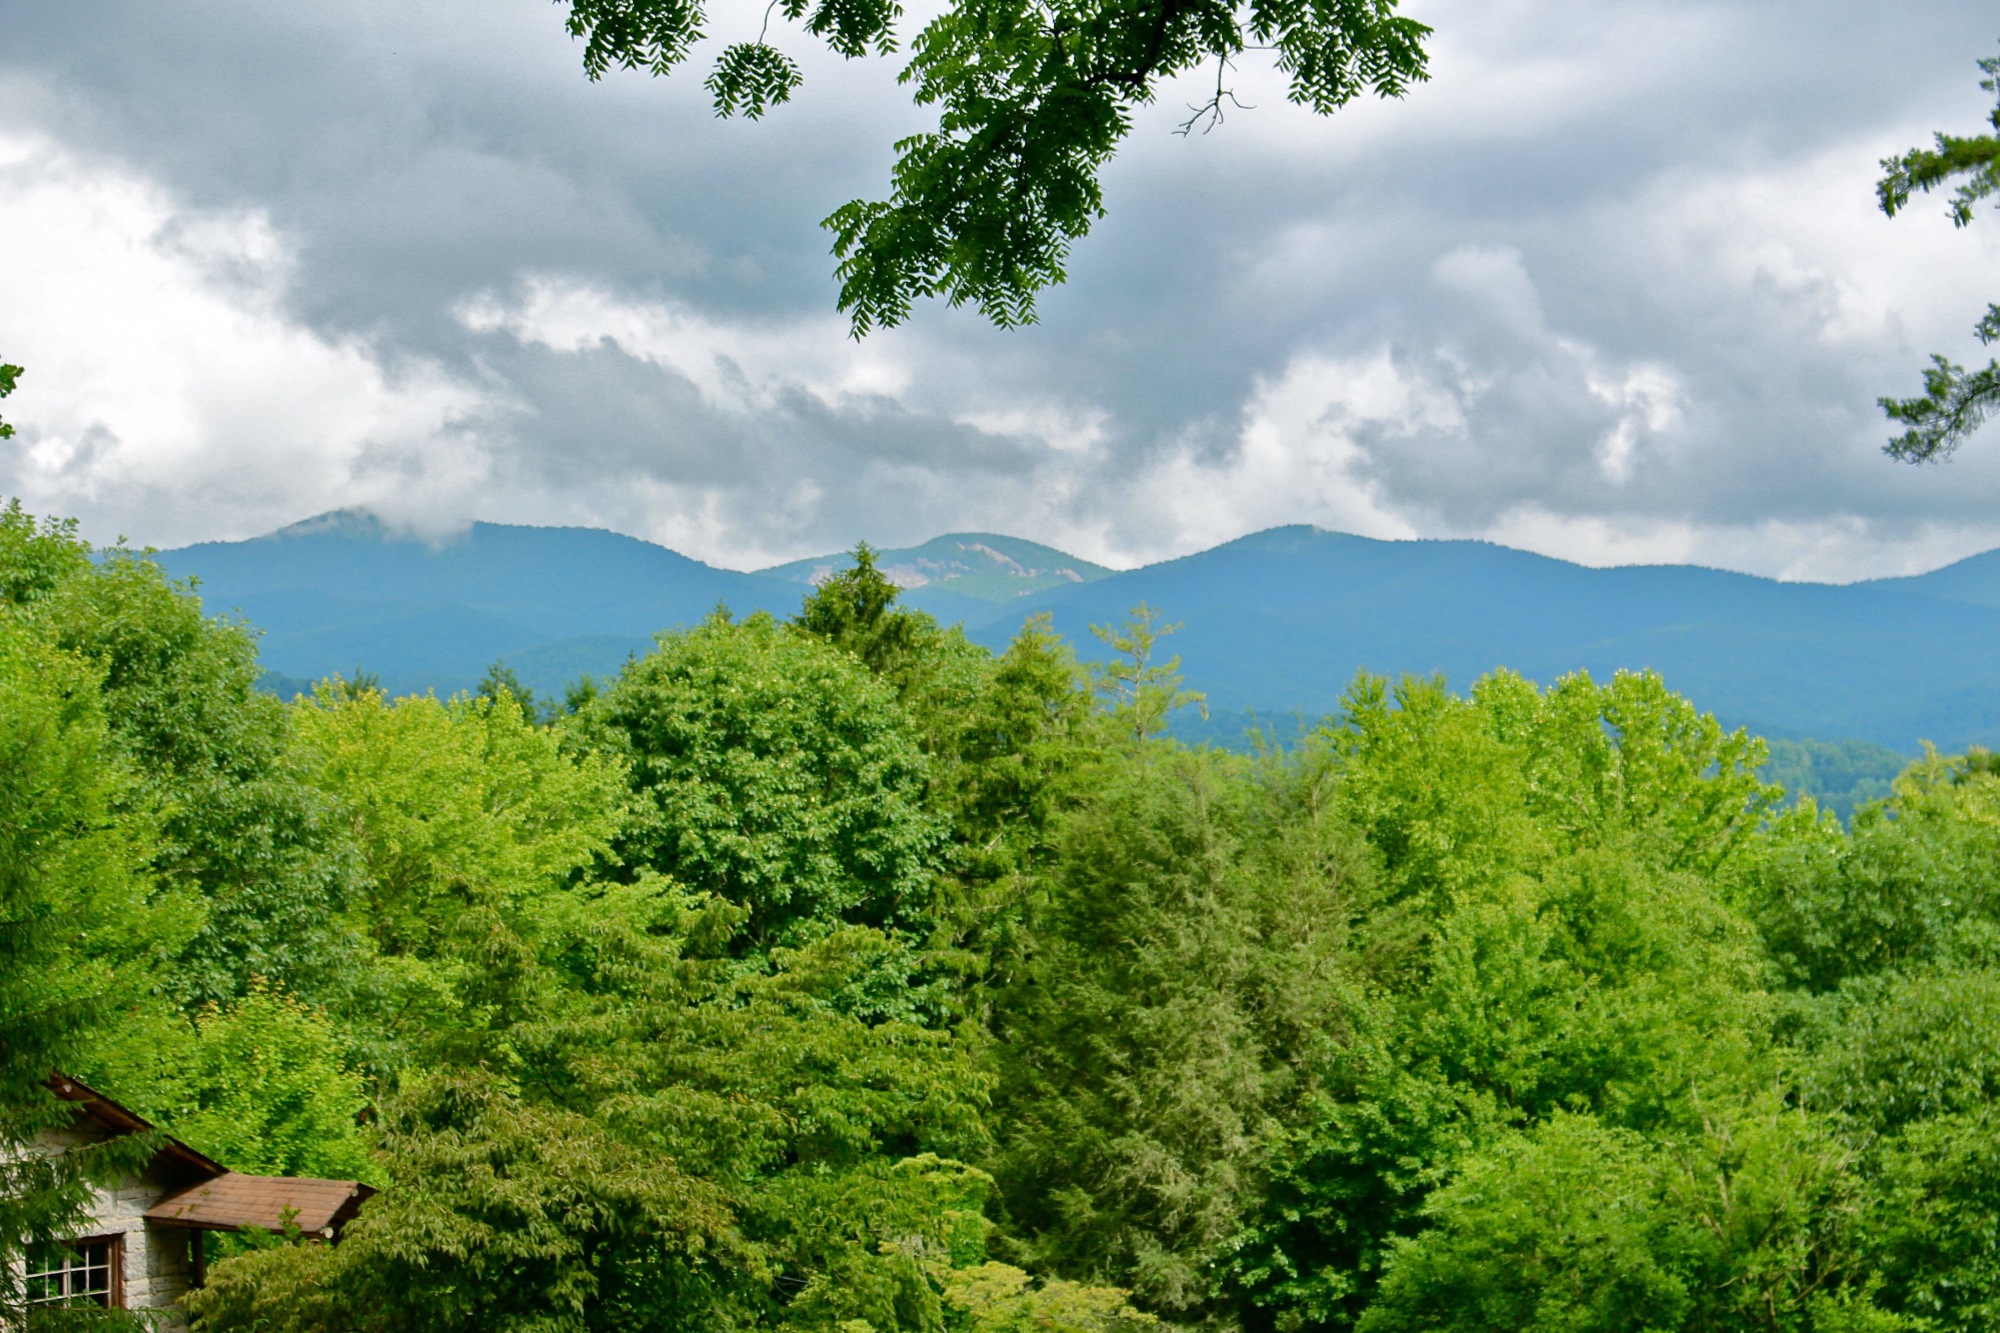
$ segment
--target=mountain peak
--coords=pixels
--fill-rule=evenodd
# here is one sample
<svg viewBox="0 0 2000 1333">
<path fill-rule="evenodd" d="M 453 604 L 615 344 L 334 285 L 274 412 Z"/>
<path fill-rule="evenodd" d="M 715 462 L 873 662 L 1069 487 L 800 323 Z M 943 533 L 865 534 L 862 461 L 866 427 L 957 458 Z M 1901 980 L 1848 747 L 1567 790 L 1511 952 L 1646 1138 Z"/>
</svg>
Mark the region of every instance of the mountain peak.
<svg viewBox="0 0 2000 1333">
<path fill-rule="evenodd" d="M 967 532 L 945 534 L 914 547 L 877 550 L 878 567 L 890 581 L 905 590 L 923 589 L 982 602 L 1005 602 L 1022 595 L 1071 584 L 1094 582 L 1115 571 L 1042 544 L 1001 534 Z M 764 576 L 815 586 L 852 565 L 850 553 L 839 553 L 794 561 L 759 571 Z"/>
<path fill-rule="evenodd" d="M 326 512 L 285 526 L 267 535 L 266 539 L 296 539 L 320 537 L 336 537 L 354 539 L 388 540 L 396 534 L 372 511 L 354 507 Z"/>
</svg>

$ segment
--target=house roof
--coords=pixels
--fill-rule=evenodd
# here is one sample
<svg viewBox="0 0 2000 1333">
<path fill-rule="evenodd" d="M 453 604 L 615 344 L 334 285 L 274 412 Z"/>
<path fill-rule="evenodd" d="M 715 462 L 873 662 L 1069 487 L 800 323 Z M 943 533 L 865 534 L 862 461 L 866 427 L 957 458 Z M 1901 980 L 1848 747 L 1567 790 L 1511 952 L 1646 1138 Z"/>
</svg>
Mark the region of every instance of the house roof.
<svg viewBox="0 0 2000 1333">
<path fill-rule="evenodd" d="M 294 1224 L 302 1234 L 332 1237 L 375 1190 L 360 1182 L 296 1177 L 257 1176 L 231 1172 L 195 1185 L 163 1200 L 143 1214 L 149 1222 L 190 1228 L 224 1230 L 255 1227 L 276 1232 Z"/>
<path fill-rule="evenodd" d="M 145 1213 L 147 1221 L 195 1229 L 230 1230 L 251 1226 L 279 1232 L 295 1224 L 301 1233 L 331 1238 L 376 1190 L 358 1181 L 254 1175 L 233 1172 L 172 1136 L 162 1134 L 153 1162 L 165 1161 L 194 1174 L 198 1182 L 164 1199 Z M 68 1075 L 56 1071 L 44 1082 L 52 1093 L 75 1106 L 79 1114 L 114 1135 L 159 1131 L 142 1117 Z"/>
<path fill-rule="evenodd" d="M 75 1105 L 79 1114 L 114 1135 L 156 1131 L 156 1127 L 132 1111 L 68 1075 L 56 1071 L 45 1082 L 45 1086 L 58 1097 Z M 176 1138 L 164 1135 L 154 1160 L 164 1160 L 203 1177 L 212 1178 L 226 1174 L 226 1168 Z"/>
</svg>

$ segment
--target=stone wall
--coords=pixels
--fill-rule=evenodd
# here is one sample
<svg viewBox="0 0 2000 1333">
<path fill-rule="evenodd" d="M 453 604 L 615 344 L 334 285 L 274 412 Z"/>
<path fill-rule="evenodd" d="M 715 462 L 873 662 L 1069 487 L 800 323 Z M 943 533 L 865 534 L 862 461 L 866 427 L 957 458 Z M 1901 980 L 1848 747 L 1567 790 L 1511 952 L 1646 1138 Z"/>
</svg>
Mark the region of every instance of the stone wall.
<svg viewBox="0 0 2000 1333">
<path fill-rule="evenodd" d="M 138 1177 L 125 1179 L 116 1191 L 95 1191 L 92 1206 L 93 1222 L 87 1234 L 97 1236 L 120 1233 L 123 1238 L 124 1303 L 127 1309 L 172 1311 L 172 1317 L 161 1322 L 162 1330 L 186 1328 L 174 1304 L 193 1282 L 188 1230 L 155 1226 L 145 1222 L 143 1214 L 174 1190 L 173 1184 L 150 1171 Z"/>
<path fill-rule="evenodd" d="M 193 1271 L 189 1230 L 146 1223 L 143 1213 L 189 1182 L 170 1177 L 154 1167 L 137 1176 L 125 1178 L 115 1190 L 94 1189 L 90 1210 L 92 1221 L 77 1233 L 77 1238 L 121 1236 L 124 1308 L 155 1313 L 153 1321 L 162 1333 L 184 1333 L 188 1325 L 174 1302 L 192 1286 Z M 108 1137 L 90 1127 L 80 1126 L 39 1136 L 39 1151 L 60 1152 Z"/>
</svg>

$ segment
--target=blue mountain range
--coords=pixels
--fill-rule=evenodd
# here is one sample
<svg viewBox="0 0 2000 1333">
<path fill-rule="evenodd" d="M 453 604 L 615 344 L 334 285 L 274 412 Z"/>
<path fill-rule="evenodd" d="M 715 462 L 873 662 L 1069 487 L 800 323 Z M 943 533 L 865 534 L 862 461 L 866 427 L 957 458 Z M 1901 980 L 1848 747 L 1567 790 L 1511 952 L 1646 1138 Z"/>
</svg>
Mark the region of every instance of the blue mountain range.
<svg viewBox="0 0 2000 1333">
<path fill-rule="evenodd" d="M 1333 709 L 1356 672 L 1442 674 L 1458 688 L 1502 665 L 1544 682 L 1570 671 L 1650 668 L 1721 720 L 1779 738 L 1852 739 L 1910 755 L 1924 739 L 1947 749 L 2000 742 L 2000 552 L 1988 552 L 1926 575 L 1841 586 L 1783 582 L 1691 566 L 1591 568 L 1478 541 L 1380 541 L 1300 526 L 1262 531 L 1199 554 L 1118 573 L 1043 546 L 994 534 L 952 534 L 919 547 L 880 552 L 881 564 L 909 588 L 904 598 L 997 648 L 1031 615 L 1044 612 L 1091 657 L 1091 625 L 1117 622 L 1142 601 L 1182 626 L 1168 643 L 1225 725 L 1252 713 L 1267 719 L 1315 717 Z M 194 545 L 156 556 L 172 575 L 194 577 L 210 611 L 239 613 L 260 630 L 271 685 L 294 690 L 331 673 L 373 672 L 393 692 L 467 689 L 497 660 L 538 691 L 554 693 L 583 674 L 609 675 L 662 629 L 694 622 L 716 607 L 790 614 L 813 579 L 844 563 L 836 554 L 751 573 L 716 568 L 647 542 L 605 531 L 482 524 L 439 544 L 397 535 L 366 514 L 328 514 L 251 541 Z"/>
</svg>

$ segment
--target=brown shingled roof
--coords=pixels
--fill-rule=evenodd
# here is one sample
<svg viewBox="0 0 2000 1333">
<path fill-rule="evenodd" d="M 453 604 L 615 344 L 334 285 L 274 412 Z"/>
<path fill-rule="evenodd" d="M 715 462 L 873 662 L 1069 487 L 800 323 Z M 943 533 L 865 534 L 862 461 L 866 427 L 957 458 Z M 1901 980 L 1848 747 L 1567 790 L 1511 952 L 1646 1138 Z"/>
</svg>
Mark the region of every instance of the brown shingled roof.
<svg viewBox="0 0 2000 1333">
<path fill-rule="evenodd" d="M 199 1229 L 224 1230 L 254 1227 L 282 1232 L 290 1221 L 305 1235 L 333 1236 L 375 1190 L 357 1181 L 260 1176 L 229 1172 L 166 1198 L 145 1213 L 146 1219 L 154 1223 Z"/>
</svg>

